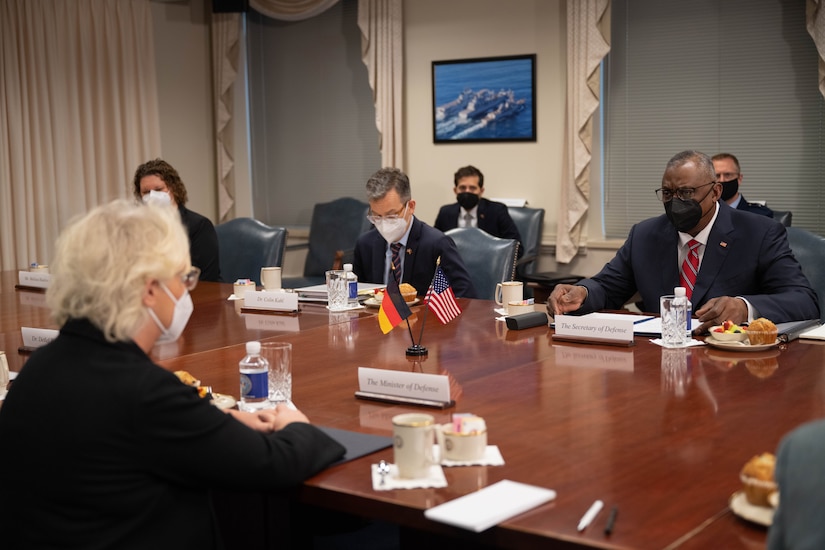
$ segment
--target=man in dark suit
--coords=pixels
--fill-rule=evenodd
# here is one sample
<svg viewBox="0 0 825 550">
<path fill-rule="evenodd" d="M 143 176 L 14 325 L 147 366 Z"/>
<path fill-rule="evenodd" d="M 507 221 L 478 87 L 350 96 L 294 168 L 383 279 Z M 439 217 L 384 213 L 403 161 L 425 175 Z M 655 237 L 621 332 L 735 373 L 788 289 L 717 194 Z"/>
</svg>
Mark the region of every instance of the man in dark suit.
<svg viewBox="0 0 825 550">
<path fill-rule="evenodd" d="M 716 179 L 722 186 L 721 199 L 734 208 L 770 217 L 773 217 L 773 211 L 766 206 L 758 203 L 749 203 L 739 191 L 743 178 L 741 173 L 738 159 L 733 155 L 729 153 L 720 153 L 712 157 Z"/>
<path fill-rule="evenodd" d="M 775 479 L 779 487 L 779 504 L 770 527 L 767 543 L 767 550 L 806 549 L 825 549 L 825 525 L 822 521 L 822 507 L 825 503 L 825 478 L 822 474 L 825 461 L 825 421 L 819 420 L 805 424 L 784 437 L 778 448 Z"/>
<path fill-rule="evenodd" d="M 730 208 L 724 201 L 720 201 L 721 185 L 716 181 L 712 160 L 706 155 L 696 151 L 683 151 L 669 161 L 657 194 L 664 203 L 665 214 L 636 224 L 615 257 L 593 278 L 583 280 L 576 285 L 558 285 L 548 300 L 548 312 L 554 315 L 576 311 L 583 313 L 603 309 L 620 309 L 637 290 L 642 298 L 642 307 L 647 311 L 659 311 L 659 296 L 673 293 L 673 287 L 683 286 L 680 270 L 690 256 L 697 256 L 692 290 L 688 288 L 694 314 L 702 323 L 696 330 L 698 334 L 728 319 L 740 325 L 762 315 L 777 323 L 818 318 L 820 314 L 816 296 L 789 247 L 785 228 L 777 221 Z"/>
<path fill-rule="evenodd" d="M 475 291 L 468 272 L 453 241 L 441 232 L 415 218 L 414 214 L 416 203 L 411 197 L 411 191 L 408 177 L 400 170 L 393 168 L 383 168 L 371 176 L 366 186 L 370 211 L 369 218 L 375 227 L 358 238 L 354 252 L 353 270 L 361 282 L 386 284 L 389 278 L 398 272 L 398 282 L 411 284 L 421 296 L 425 295 L 434 277 L 438 258 L 441 266 L 457 297 L 475 298 Z"/>
<path fill-rule="evenodd" d="M 454 192 L 457 198 L 456 203 L 446 205 L 441 207 L 433 227 L 443 232 L 459 227 L 476 227 L 496 237 L 518 240 L 519 244 L 519 257 L 523 252 L 520 234 L 510 215 L 506 205 L 482 198 L 484 191 L 484 177 L 480 170 L 471 165 L 459 169 L 454 176 Z"/>
</svg>

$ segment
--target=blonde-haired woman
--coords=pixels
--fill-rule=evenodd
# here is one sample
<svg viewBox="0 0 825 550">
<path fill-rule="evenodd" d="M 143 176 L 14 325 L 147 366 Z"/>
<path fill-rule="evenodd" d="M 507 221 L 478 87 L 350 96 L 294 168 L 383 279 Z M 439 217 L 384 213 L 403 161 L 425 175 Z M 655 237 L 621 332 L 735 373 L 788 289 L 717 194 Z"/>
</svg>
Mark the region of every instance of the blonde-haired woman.
<svg viewBox="0 0 825 550">
<path fill-rule="evenodd" d="M 209 497 L 211 488 L 257 491 L 295 485 L 344 455 L 343 447 L 310 424 L 303 413 L 281 406 L 270 412 L 224 414 L 182 383 L 173 374 L 154 364 L 146 354 L 160 338 L 176 339 L 185 326 L 192 308 L 188 293 L 197 283 L 198 270 L 191 267 L 186 234 L 175 209 L 117 201 L 97 208 L 67 227 L 59 238 L 51 268 L 54 277 L 46 299 L 62 328 L 56 339 L 33 354 L 14 383 L 0 412 L 0 471 L 6 472 L 0 500 L 0 531 L 4 548 L 60 547 L 65 548 L 215 548 L 219 543 Z"/>
</svg>

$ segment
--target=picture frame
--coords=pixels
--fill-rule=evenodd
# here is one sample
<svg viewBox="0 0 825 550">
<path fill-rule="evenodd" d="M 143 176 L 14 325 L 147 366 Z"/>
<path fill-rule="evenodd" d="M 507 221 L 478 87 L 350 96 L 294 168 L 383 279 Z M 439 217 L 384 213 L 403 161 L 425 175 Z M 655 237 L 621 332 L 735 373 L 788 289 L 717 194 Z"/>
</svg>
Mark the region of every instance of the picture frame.
<svg viewBox="0 0 825 550">
<path fill-rule="evenodd" d="M 433 141 L 437 144 L 450 143 L 513 142 L 536 142 L 536 86 L 535 82 L 536 54 L 508 56 L 449 60 L 432 62 L 433 132 Z"/>
</svg>

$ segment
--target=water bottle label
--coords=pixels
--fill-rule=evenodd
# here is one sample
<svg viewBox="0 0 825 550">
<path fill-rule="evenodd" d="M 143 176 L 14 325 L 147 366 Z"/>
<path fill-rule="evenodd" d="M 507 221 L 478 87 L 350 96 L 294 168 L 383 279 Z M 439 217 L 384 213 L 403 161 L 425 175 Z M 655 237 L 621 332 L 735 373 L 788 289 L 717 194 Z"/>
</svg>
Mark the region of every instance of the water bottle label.
<svg viewBox="0 0 825 550">
<path fill-rule="evenodd" d="M 348 285 L 348 298 L 351 300 L 355 300 L 357 299 L 358 291 L 358 287 L 357 282 L 349 282 Z"/>
<path fill-rule="evenodd" d="M 240 378 L 241 394 L 242 398 L 251 399 L 261 399 L 268 397 L 268 375 L 266 371 L 263 372 L 248 374 L 241 373 Z"/>
</svg>

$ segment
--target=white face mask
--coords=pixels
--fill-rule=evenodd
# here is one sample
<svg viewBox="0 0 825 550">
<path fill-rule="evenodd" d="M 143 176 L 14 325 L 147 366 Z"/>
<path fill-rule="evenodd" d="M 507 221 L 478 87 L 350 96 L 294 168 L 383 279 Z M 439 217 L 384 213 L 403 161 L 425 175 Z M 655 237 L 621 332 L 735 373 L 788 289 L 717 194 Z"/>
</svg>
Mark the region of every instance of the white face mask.
<svg viewBox="0 0 825 550">
<path fill-rule="evenodd" d="M 404 208 L 404 213 L 399 218 L 393 219 L 377 219 L 374 223 L 377 230 L 388 243 L 398 242 L 405 234 L 407 227 L 407 221 L 405 218 L 408 206 Z"/>
<path fill-rule="evenodd" d="M 142 199 L 145 204 L 152 204 L 166 206 L 172 206 L 171 198 L 168 192 L 163 191 L 151 190 L 150 192 L 142 196 Z"/>
<path fill-rule="evenodd" d="M 155 344 L 159 344 L 173 342 L 178 339 L 186 326 L 194 308 L 192 300 L 188 291 L 184 289 L 184 294 L 177 300 L 165 284 L 159 283 L 175 305 L 172 322 L 168 328 L 163 326 L 156 314 L 151 308 L 147 308 L 148 312 L 150 316 L 161 331 L 161 335 Z"/>
</svg>

